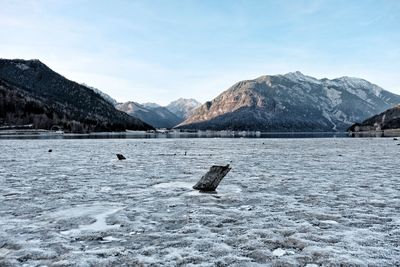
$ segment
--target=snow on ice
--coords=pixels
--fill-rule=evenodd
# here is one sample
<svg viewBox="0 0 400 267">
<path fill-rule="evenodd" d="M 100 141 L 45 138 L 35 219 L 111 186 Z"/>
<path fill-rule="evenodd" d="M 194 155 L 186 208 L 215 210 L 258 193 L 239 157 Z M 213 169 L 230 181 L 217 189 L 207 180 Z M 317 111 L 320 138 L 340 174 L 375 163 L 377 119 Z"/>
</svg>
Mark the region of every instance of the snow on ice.
<svg viewBox="0 0 400 267">
<path fill-rule="evenodd" d="M 400 185 L 399 148 L 392 139 L 349 139 L 328 138 L 324 139 L 183 139 L 31 140 L 0 140 L 0 266 L 133 266 L 142 264 L 146 266 L 325 266 L 395 266 L 400 264 L 400 214 Z M 234 168 L 224 179 L 214 194 L 202 193 L 191 188 L 212 164 L 221 165 L 228 163 Z M 118 161 L 115 157 L 116 150 L 126 155 L 127 161 Z M 49 147 L 55 148 L 51 154 L 47 153 Z"/>
</svg>

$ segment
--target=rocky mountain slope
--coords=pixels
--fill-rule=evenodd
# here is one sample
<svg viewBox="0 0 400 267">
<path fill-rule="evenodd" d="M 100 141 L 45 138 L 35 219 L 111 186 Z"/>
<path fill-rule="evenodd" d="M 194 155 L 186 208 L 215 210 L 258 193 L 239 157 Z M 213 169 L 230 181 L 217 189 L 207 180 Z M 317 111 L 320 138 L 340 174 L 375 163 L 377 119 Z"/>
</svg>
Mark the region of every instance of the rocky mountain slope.
<svg viewBox="0 0 400 267">
<path fill-rule="evenodd" d="M 0 59 L 0 125 L 6 125 L 33 124 L 35 128 L 49 129 L 54 126 L 59 126 L 66 131 L 77 132 L 106 131 L 141 130 L 154 129 L 151 126 L 134 117 L 130 116 L 123 112 L 116 110 L 114 106 L 108 102 L 100 95 L 88 87 L 69 80 L 57 73 L 53 71 L 44 64 L 38 60 L 16 60 Z"/>
<path fill-rule="evenodd" d="M 146 103 L 145 103 L 140 104 L 146 108 L 157 108 L 162 106 L 156 103 L 148 102 Z"/>
<path fill-rule="evenodd" d="M 191 115 L 193 111 L 201 105 L 201 103 L 200 103 L 194 99 L 188 99 L 180 98 L 174 101 L 173 101 L 165 107 L 177 116 L 182 119 L 182 121 L 186 119 Z"/>
<path fill-rule="evenodd" d="M 331 80 L 327 79 L 316 79 L 298 72 L 294 72 L 283 75 L 263 76 L 253 80 L 246 80 L 237 83 L 214 99 L 197 108 L 197 110 L 176 128 L 223 130 L 227 129 L 234 130 L 288 131 L 344 131 L 355 122 L 362 121 L 371 116 L 392 107 L 400 102 L 400 96 L 389 92 L 363 79 L 344 77 Z"/>
<path fill-rule="evenodd" d="M 130 115 L 134 116 L 151 125 L 156 128 L 171 128 L 179 124 L 183 120 L 177 116 L 166 108 L 164 107 L 153 105 L 149 105 L 145 106 L 135 102 L 126 102 L 124 103 L 120 103 L 115 106 L 119 110 L 125 112 Z"/>
<path fill-rule="evenodd" d="M 94 87 L 89 86 L 83 83 L 82 85 L 87 87 L 88 88 L 92 90 L 96 93 L 100 95 L 101 97 L 114 106 L 118 103 L 116 100 L 107 94 L 98 89 Z"/>
<path fill-rule="evenodd" d="M 361 123 L 356 123 L 352 125 L 348 130 L 353 132 L 366 131 L 384 130 L 393 129 L 400 129 L 400 105 L 398 105 L 385 111 L 377 115 L 371 117 L 367 119 Z"/>
</svg>

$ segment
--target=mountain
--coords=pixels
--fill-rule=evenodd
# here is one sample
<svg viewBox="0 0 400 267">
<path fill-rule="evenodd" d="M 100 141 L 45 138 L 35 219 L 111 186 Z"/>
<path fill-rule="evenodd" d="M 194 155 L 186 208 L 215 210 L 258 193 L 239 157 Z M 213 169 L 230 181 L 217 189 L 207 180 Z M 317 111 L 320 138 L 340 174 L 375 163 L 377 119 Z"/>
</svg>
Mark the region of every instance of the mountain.
<svg viewBox="0 0 400 267">
<path fill-rule="evenodd" d="M 84 83 L 82 85 L 92 90 L 96 93 L 98 94 L 105 100 L 114 106 L 118 103 L 116 100 L 107 94 L 96 88 L 89 86 Z"/>
<path fill-rule="evenodd" d="M 123 112 L 116 110 L 114 106 L 108 102 L 99 94 L 85 86 L 69 80 L 54 71 L 38 60 L 0 59 L 0 125 L 13 125 L 32 124 L 36 128 L 50 129 L 54 126 L 62 127 L 65 131 L 78 132 L 105 131 L 142 130 L 154 129 L 151 126 L 134 117 L 130 116 Z"/>
<path fill-rule="evenodd" d="M 181 98 L 177 100 L 172 102 L 167 106 L 163 107 L 155 103 L 146 103 L 140 104 L 132 101 L 124 103 L 120 103 L 116 105 L 116 108 L 138 118 L 151 125 L 157 128 L 172 128 L 182 122 L 196 107 L 200 106 L 200 103 L 193 99 L 185 99 Z"/>
<path fill-rule="evenodd" d="M 188 99 L 180 98 L 172 102 L 166 106 L 167 109 L 183 120 L 189 117 L 194 110 L 202 104 L 200 103 L 194 99 Z"/>
<path fill-rule="evenodd" d="M 161 107 L 159 104 L 155 103 L 154 103 L 149 102 L 145 103 L 140 104 L 146 108 L 152 108 L 150 109 L 155 108 Z"/>
<path fill-rule="evenodd" d="M 360 121 L 400 103 L 400 96 L 389 92 L 363 79 L 344 77 L 331 80 L 327 79 L 317 79 L 298 72 L 293 72 L 281 75 L 262 76 L 256 79 L 242 81 L 237 83 L 214 99 L 204 104 L 198 108 L 184 121 L 176 128 L 195 129 L 226 130 L 224 129 L 237 130 L 284 131 L 344 131 L 355 122 Z"/>
<path fill-rule="evenodd" d="M 148 106 L 146 107 L 140 104 L 133 102 L 127 102 L 125 103 L 120 103 L 116 105 L 116 108 L 121 111 L 125 112 L 130 115 L 134 116 L 151 125 L 156 128 L 171 128 L 182 122 L 182 119 L 178 117 L 173 113 L 168 110 L 167 108 L 159 106 L 151 107 Z"/>
<path fill-rule="evenodd" d="M 368 131 L 383 130 L 396 129 L 400 129 L 400 105 L 398 105 L 385 111 L 377 115 L 371 117 L 365 120 L 361 123 L 356 123 L 351 126 L 348 130 L 352 132 Z"/>
</svg>

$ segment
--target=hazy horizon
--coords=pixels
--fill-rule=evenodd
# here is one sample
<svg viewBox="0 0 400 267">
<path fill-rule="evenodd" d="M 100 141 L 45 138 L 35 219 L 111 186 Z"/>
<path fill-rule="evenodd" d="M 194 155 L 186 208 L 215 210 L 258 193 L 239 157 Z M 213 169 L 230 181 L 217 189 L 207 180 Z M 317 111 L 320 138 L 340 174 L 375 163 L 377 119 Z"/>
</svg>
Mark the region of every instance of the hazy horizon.
<svg viewBox="0 0 400 267">
<path fill-rule="evenodd" d="M 66 78 L 98 88 L 118 101 L 153 102 L 164 105 L 179 98 L 194 98 L 202 103 L 213 98 L 240 80 L 253 79 L 263 75 L 274 75 L 297 71 L 319 79 L 347 76 L 365 79 L 391 92 L 400 94 L 400 82 L 398 78 L 400 57 L 398 45 L 400 38 L 400 2 L 396 1 L 295 1 L 159 1 L 103 2 L 81 1 L 62 2 L 58 1 L 10 1 L 0 0 L 0 34 L 7 37 L 0 45 L 0 58 L 38 59 Z"/>
</svg>

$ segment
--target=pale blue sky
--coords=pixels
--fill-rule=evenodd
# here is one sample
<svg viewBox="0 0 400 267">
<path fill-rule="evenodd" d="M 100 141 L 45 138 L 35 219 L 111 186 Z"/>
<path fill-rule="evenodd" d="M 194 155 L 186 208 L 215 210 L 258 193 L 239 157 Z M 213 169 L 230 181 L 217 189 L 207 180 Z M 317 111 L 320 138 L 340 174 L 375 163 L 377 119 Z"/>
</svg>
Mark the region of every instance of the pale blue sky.
<svg viewBox="0 0 400 267">
<path fill-rule="evenodd" d="M 344 0 L 316 1 L 296 0 L 281 1 L 254 0 L 240 1 L 205 0 L 191 1 L 184 0 L 102 1 L 66 1 L 0 0 L 0 58 L 38 58 L 50 67 L 70 79 L 96 87 L 120 101 L 157 102 L 163 105 L 179 97 L 193 97 L 202 102 L 213 98 L 239 80 L 250 79 L 267 74 L 285 73 L 298 70 L 310 76 L 333 78 L 343 76 L 351 76 L 364 78 L 400 95 L 400 0 Z"/>
</svg>

